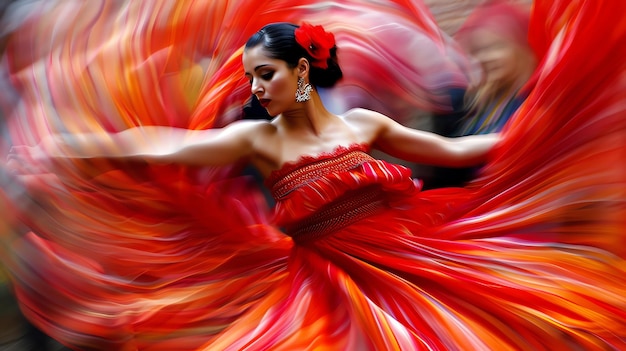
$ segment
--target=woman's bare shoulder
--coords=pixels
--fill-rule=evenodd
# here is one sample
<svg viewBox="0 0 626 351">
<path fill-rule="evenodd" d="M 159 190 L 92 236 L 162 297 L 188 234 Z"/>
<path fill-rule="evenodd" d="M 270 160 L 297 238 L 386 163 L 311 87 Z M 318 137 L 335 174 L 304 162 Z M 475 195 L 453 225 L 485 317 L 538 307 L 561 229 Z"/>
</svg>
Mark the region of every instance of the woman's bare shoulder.
<svg viewBox="0 0 626 351">
<path fill-rule="evenodd" d="M 271 123 L 271 121 L 263 120 L 237 120 L 221 128 L 224 136 L 235 136 L 244 137 L 245 139 L 252 140 L 256 139 L 257 137 L 269 135 L 273 134 L 276 130 L 276 126 Z"/>
<path fill-rule="evenodd" d="M 349 124 L 363 128 L 371 129 L 372 128 L 377 129 L 387 124 L 390 118 L 378 112 L 364 108 L 355 108 L 348 111 L 342 115 L 343 119 Z"/>
<path fill-rule="evenodd" d="M 349 120 L 375 120 L 386 119 L 386 116 L 376 111 L 364 108 L 354 108 L 347 111 L 342 115 L 344 119 Z"/>
<path fill-rule="evenodd" d="M 273 142 L 277 134 L 278 126 L 271 120 L 241 120 L 231 124 L 237 131 L 238 134 L 242 135 L 253 144 L 255 148 L 263 148 L 263 145 Z"/>
<path fill-rule="evenodd" d="M 268 120 L 237 120 L 227 125 L 226 128 L 241 129 L 256 129 L 261 130 L 275 128 L 275 126 Z"/>
<path fill-rule="evenodd" d="M 346 124 L 350 126 L 363 142 L 370 143 L 370 144 L 374 143 L 380 133 L 386 126 L 389 119 L 388 117 L 375 111 L 363 108 L 354 108 L 341 115 Z"/>
</svg>

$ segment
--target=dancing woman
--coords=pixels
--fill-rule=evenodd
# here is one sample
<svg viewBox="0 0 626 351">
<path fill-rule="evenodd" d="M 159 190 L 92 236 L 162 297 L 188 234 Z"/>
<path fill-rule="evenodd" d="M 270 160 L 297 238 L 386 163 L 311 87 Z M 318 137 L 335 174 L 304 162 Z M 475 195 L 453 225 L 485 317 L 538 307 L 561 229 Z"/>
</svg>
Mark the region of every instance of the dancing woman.
<svg viewBox="0 0 626 351">
<path fill-rule="evenodd" d="M 499 349 L 549 350 L 564 346 L 591 349 L 624 347 L 623 255 L 613 249 L 624 234 L 610 232 L 614 219 L 593 217 L 616 202 L 586 200 L 601 190 L 588 176 L 577 192 L 569 195 L 577 199 L 560 206 L 562 188 L 529 179 L 546 172 L 521 156 L 520 136 L 500 140 L 497 135 L 469 136 L 452 140 L 406 128 L 378 113 L 357 108 L 339 117 L 326 111 L 314 86 L 332 86 L 342 75 L 337 63 L 334 36 L 319 26 L 278 23 L 265 26 L 248 40 L 243 52 L 243 70 L 255 97 L 274 119 L 270 121 L 240 121 L 219 129 L 196 131 L 166 127 L 139 127 L 120 132 L 50 137 L 34 148 L 17 150 L 16 161 L 50 161 L 61 176 L 62 166 L 101 159 L 115 159 L 130 164 L 217 166 L 244 160 L 258 167 L 276 202 L 272 221 L 248 208 L 244 190 L 227 182 L 211 184 L 195 197 L 196 188 L 175 182 L 158 184 L 188 196 L 177 198 L 180 209 L 159 201 L 165 193 L 147 185 L 140 200 L 132 196 L 140 191 L 95 179 L 91 186 L 124 196 L 124 201 L 79 187 L 72 188 L 75 206 L 97 197 L 103 209 L 84 208 L 73 221 L 61 223 L 22 215 L 38 235 L 29 232 L 16 248 L 22 253 L 42 253 L 30 262 L 33 268 L 11 264 L 21 283 L 16 290 L 29 317 L 51 334 L 78 349 L 334 350 Z M 464 166 L 489 161 L 479 189 L 444 189 L 422 192 L 407 168 L 372 158 L 368 151 L 376 148 L 412 161 L 451 166 Z M 594 240 L 585 234 L 591 229 L 604 228 L 604 238 Z M 120 213 L 127 215 L 124 222 L 106 221 Z M 609 161 L 615 153 L 609 151 L 595 161 Z M 49 209 L 60 218 L 67 208 Z M 554 162 L 542 166 L 549 170 L 564 163 Z M 49 296 L 42 291 L 43 284 L 50 284 Z M 82 252 L 76 241 L 86 238 Z M 563 155 L 569 164 L 581 165 Z"/>
<path fill-rule="evenodd" d="M 194 131 L 161 127 L 139 127 L 113 134 L 73 134 L 49 137 L 38 146 L 44 158 L 50 155 L 65 158 L 113 158 L 130 160 L 134 159 L 160 163 L 176 163 L 199 166 L 221 166 L 245 160 L 253 164 L 266 177 L 287 163 L 299 161 L 303 157 L 335 152 L 339 148 L 379 149 L 392 155 L 414 162 L 460 167 L 477 164 L 486 160 L 488 152 L 498 139 L 497 134 L 449 139 L 430 133 L 407 128 L 390 118 L 370 110 L 354 109 L 341 116 L 335 115 L 326 110 L 315 87 L 331 87 L 343 76 L 337 62 L 334 37 L 320 27 L 306 24 L 301 29 L 291 24 L 272 24 L 262 29 L 247 42 L 243 56 L 243 65 L 254 96 L 273 118 L 271 121 L 238 121 L 224 128 Z"/>
</svg>

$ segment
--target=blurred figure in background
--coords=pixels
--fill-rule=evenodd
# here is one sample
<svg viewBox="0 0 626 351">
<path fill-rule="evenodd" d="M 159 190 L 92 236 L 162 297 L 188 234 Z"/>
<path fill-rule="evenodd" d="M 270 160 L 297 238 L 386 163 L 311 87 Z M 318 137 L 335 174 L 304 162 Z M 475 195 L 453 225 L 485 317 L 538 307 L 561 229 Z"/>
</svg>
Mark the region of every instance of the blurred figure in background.
<svg viewBox="0 0 626 351">
<path fill-rule="evenodd" d="M 456 40 L 476 63 L 480 70 L 479 80 L 467 89 L 451 90 L 454 112 L 443 116 L 435 116 L 433 123 L 434 131 L 439 134 L 452 137 L 499 132 L 525 99 L 529 91 L 528 82 L 537 65 L 537 59 L 528 42 L 529 11 L 523 6 L 509 1 L 499 0 L 487 2 L 475 9 L 455 35 Z M 476 168 L 456 169 L 436 168 L 432 181 L 425 184 L 429 187 L 462 186 L 475 176 Z"/>
<path fill-rule="evenodd" d="M 33 325 L 23 316 L 13 292 L 9 270 L 0 263 L 0 351 L 54 351 L 69 350 L 45 334 Z M 19 96 L 16 90 L 11 86 L 8 71 L 7 73 L 0 64 L 0 151 L 4 155 L 7 151 L 11 142 L 9 133 L 6 127 L 8 119 L 12 109 L 17 108 Z M 15 192 L 18 185 L 10 180 L 5 169 L 0 169 L 0 213 L 7 211 L 2 200 L 3 192 Z M 3 57 L 11 33 L 10 28 L 3 26 L 0 29 L 0 57 Z M 2 0 L 0 4 L 0 24 L 5 16 L 9 16 L 9 9 L 17 0 Z M 9 229 L 0 220 L 0 233 L 5 234 Z"/>
</svg>

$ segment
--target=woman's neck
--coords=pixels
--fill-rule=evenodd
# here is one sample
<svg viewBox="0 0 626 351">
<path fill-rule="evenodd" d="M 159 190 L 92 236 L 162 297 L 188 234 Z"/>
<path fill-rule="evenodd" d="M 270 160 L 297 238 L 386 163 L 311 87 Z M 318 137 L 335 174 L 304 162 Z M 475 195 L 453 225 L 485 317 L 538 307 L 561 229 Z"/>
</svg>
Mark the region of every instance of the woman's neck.
<svg viewBox="0 0 626 351">
<path fill-rule="evenodd" d="M 303 103 L 302 108 L 286 111 L 281 114 L 281 123 L 287 128 L 291 130 L 302 130 L 309 129 L 313 134 L 318 135 L 324 132 L 326 126 L 332 122 L 332 118 L 334 115 L 327 111 L 322 102 L 320 96 L 313 93 L 310 101 Z"/>
</svg>

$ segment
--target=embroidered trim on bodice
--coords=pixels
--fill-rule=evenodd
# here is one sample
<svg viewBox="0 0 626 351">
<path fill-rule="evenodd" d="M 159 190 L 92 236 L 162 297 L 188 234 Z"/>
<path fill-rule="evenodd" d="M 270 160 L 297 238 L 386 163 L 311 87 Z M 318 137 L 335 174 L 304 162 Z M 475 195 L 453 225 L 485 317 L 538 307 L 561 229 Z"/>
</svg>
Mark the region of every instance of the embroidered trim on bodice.
<svg viewBox="0 0 626 351">
<path fill-rule="evenodd" d="M 315 180 L 326 174 L 333 172 L 344 171 L 352 169 L 368 161 L 375 160 L 366 152 L 368 149 L 367 145 L 361 144 L 353 144 L 347 147 L 343 146 L 339 146 L 332 152 L 311 156 L 307 155 L 294 162 L 288 162 L 282 168 L 271 173 L 265 182 L 275 199 L 279 200 L 302 184 Z"/>
<path fill-rule="evenodd" d="M 331 233 L 369 216 L 386 206 L 383 197 L 383 192 L 379 186 L 374 185 L 346 193 L 339 199 L 329 204 L 304 220 L 292 226 L 285 228 L 286 233 L 293 238 L 294 242 L 301 244 L 319 239 Z"/>
</svg>

